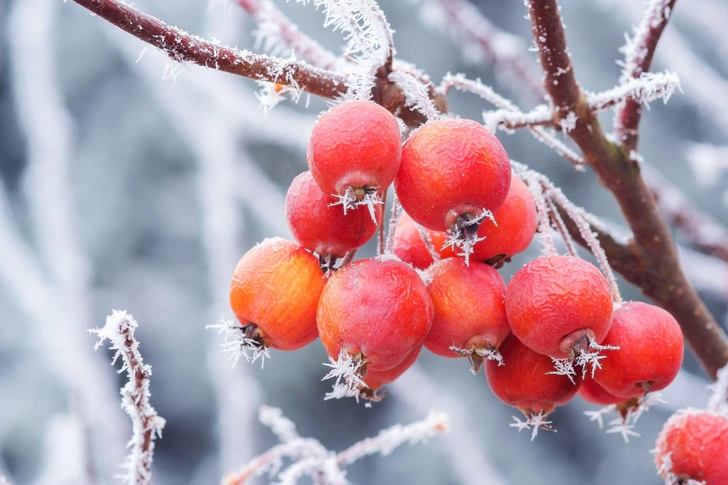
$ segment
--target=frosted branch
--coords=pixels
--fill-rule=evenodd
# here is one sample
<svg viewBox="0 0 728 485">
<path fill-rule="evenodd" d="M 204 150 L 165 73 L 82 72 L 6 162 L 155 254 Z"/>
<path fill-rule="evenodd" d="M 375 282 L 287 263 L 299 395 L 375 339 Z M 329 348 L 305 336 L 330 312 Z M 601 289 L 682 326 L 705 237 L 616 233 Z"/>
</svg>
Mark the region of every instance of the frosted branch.
<svg viewBox="0 0 728 485">
<path fill-rule="evenodd" d="M 316 483 L 324 485 L 347 485 L 345 467 L 366 456 L 377 454 L 387 456 L 396 448 L 406 443 L 413 444 L 423 442 L 436 435 L 448 431 L 448 417 L 442 413 L 432 412 L 423 420 L 406 426 L 396 425 L 380 432 L 378 436 L 366 439 L 355 444 L 338 454 L 328 450 L 317 440 L 310 438 L 302 438 L 296 434 L 294 424 L 283 416 L 279 408 L 261 408 L 260 417 L 263 424 L 269 425 L 283 442 L 251 461 L 239 473 L 230 473 L 222 480 L 222 485 L 240 485 L 250 478 L 261 474 L 267 471 L 271 479 L 278 477 L 278 483 L 285 485 L 298 483 L 298 479 L 308 475 Z M 282 467 L 285 457 L 293 462 L 286 468 Z"/>
<path fill-rule="evenodd" d="M 457 42 L 463 45 L 466 56 L 476 63 L 484 61 L 492 63 L 496 74 L 513 79 L 534 99 L 542 99 L 544 90 L 540 84 L 540 76 L 524 41 L 519 37 L 501 30 L 491 23 L 476 7 L 466 0 L 416 0 L 421 6 L 421 16 L 426 24 L 447 33 Z"/>
<path fill-rule="evenodd" d="M 438 251 L 435 247 L 429 234 L 426 229 L 419 224 L 415 222 L 416 227 L 421 238 L 428 252 L 435 262 L 441 259 L 441 257 Z"/>
<path fill-rule="evenodd" d="M 396 228 L 398 221 L 402 211 L 402 208 L 399 202 L 396 192 L 393 192 L 392 209 L 391 207 L 392 214 L 388 224 L 388 229 L 385 246 L 385 253 L 391 253 L 394 245 Z"/>
<path fill-rule="evenodd" d="M 430 96 L 430 86 L 424 83 L 421 78 L 411 72 L 403 70 L 396 70 L 388 74 L 389 81 L 399 84 L 405 97 L 405 106 L 409 107 L 420 112 L 429 120 L 436 120 L 440 118 L 440 114 L 433 102 Z"/>
<path fill-rule="evenodd" d="M 485 111 L 483 114 L 484 124 L 489 131 L 494 132 L 498 129 L 509 131 L 513 131 L 520 128 L 542 126 L 550 126 L 553 122 L 551 109 L 544 105 L 539 105 L 533 110 L 526 113 L 514 110 L 501 109 L 494 111 Z"/>
<path fill-rule="evenodd" d="M 257 47 L 261 47 L 272 55 L 286 54 L 291 50 L 298 57 L 315 67 L 328 70 L 335 70 L 340 62 L 339 58 L 324 48 L 317 42 L 300 31 L 297 25 L 290 20 L 275 4 L 272 0 L 233 0 L 257 21 L 258 29 L 254 32 Z"/>
<path fill-rule="evenodd" d="M 336 73 L 311 66 L 294 58 L 284 59 L 255 54 L 248 51 L 222 46 L 171 26 L 152 16 L 145 14 L 118 0 L 73 0 L 77 3 L 121 29 L 143 41 L 163 51 L 175 62 L 188 62 L 261 81 L 265 81 L 279 84 L 327 98 L 334 98 L 343 95 L 347 90 L 344 77 Z"/>
<path fill-rule="evenodd" d="M 622 73 L 619 81 L 622 85 L 633 79 L 637 79 L 649 71 L 653 55 L 663 31 L 671 15 L 676 0 L 650 0 L 640 23 L 634 30 L 631 38 L 627 37 L 626 45 L 620 50 L 625 54 Z M 642 112 L 639 100 L 632 98 L 621 103 L 615 115 L 614 126 L 615 135 L 622 145 L 623 149 L 628 152 L 636 149 L 638 133 L 637 129 Z"/>
<path fill-rule="evenodd" d="M 340 466 L 346 466 L 366 456 L 378 454 L 384 457 L 390 454 L 395 449 L 405 443 L 412 445 L 423 442 L 437 434 L 449 432 L 449 419 L 446 414 L 435 412 L 431 412 L 424 420 L 405 426 L 396 425 L 386 430 L 381 431 L 378 436 L 366 439 L 355 444 L 338 454 L 337 459 Z"/>
<path fill-rule="evenodd" d="M 120 356 L 122 358 L 122 366 L 119 372 L 127 371 L 129 381 L 121 390 L 123 408 L 131 418 L 133 434 L 128 446 L 131 450 L 123 466 L 127 472 L 119 477 L 128 485 L 148 485 L 151 481 L 151 469 L 154 447 L 154 439 L 160 436 L 166 421 L 159 416 L 149 402 L 150 395 L 149 382 L 152 367 L 144 364 L 135 335 L 138 325 L 135 319 L 124 311 L 114 311 L 107 319 L 104 327 L 88 330 L 100 337 L 94 348 L 98 348 L 108 339 L 110 343 L 110 349 L 116 351 L 112 361 L 112 366 Z"/>
<path fill-rule="evenodd" d="M 717 380 L 710 387 L 712 394 L 708 404 L 708 410 L 725 415 L 728 419 L 728 365 L 725 366 L 717 372 Z"/>
<path fill-rule="evenodd" d="M 547 199 L 547 203 L 551 218 L 554 227 L 561 235 L 567 250 L 571 256 L 578 257 L 577 249 L 571 236 L 560 213 L 557 209 L 552 199 Z"/>
<path fill-rule="evenodd" d="M 627 98 L 633 100 L 640 104 L 648 105 L 649 102 L 659 99 L 666 103 L 676 89 L 681 90 L 680 81 L 676 73 L 667 72 L 663 73 L 644 73 L 638 78 L 629 79 L 611 90 L 599 93 L 586 93 L 587 101 L 592 112 L 598 113 L 624 102 Z"/>
</svg>

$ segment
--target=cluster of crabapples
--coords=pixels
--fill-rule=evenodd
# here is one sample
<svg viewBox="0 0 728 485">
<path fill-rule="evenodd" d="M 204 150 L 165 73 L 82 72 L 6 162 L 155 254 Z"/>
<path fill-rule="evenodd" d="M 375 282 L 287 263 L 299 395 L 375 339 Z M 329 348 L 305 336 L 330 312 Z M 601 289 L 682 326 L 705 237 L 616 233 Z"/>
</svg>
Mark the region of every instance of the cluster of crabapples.
<svg viewBox="0 0 728 485">
<path fill-rule="evenodd" d="M 518 270 L 507 286 L 496 268 L 529 246 L 537 229 L 537 211 L 531 189 L 512 174 L 510 160 L 497 138 L 476 122 L 454 118 L 432 121 L 410 133 L 404 144 L 396 117 L 375 103 L 349 100 L 325 112 L 314 125 L 307 154 L 309 170 L 294 179 L 286 197 L 286 219 L 296 243 L 278 238 L 264 240 L 245 254 L 236 267 L 231 284 L 231 303 L 247 345 L 293 351 L 320 337 L 329 357 L 348 370 L 346 394 L 378 400 L 382 386 L 393 381 L 415 362 L 423 346 L 437 355 L 453 358 L 468 357 L 475 371 L 485 362 L 485 373 L 493 391 L 501 400 L 520 409 L 527 416 L 544 416 L 579 393 L 588 401 L 630 408 L 647 393 L 665 388 L 677 374 L 683 358 L 683 338 L 678 324 L 665 310 L 643 303 L 614 304 L 609 282 L 593 264 L 573 256 L 541 256 Z M 372 237 L 383 223 L 383 198 L 392 183 L 403 212 L 382 256 L 352 261 L 352 254 Z M 599 367 L 597 373 L 574 372 L 571 363 Z M 603 357 L 597 350 L 620 348 Z"/>
</svg>

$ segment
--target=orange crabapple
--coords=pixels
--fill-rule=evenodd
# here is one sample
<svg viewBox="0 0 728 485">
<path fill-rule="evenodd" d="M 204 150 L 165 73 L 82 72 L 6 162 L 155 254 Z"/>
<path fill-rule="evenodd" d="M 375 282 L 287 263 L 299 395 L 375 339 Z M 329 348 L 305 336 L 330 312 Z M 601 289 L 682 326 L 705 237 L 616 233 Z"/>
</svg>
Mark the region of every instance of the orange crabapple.
<svg viewBox="0 0 728 485">
<path fill-rule="evenodd" d="M 447 119 L 427 123 L 415 131 L 403 145 L 401 164 L 394 183 L 402 207 L 416 222 L 429 229 L 437 231 L 451 231 L 453 243 L 460 241 L 457 247 L 463 247 L 465 255 L 474 241 L 478 226 L 485 216 L 490 216 L 503 205 L 511 183 L 511 169 L 509 157 L 496 137 L 475 121 L 462 119 Z M 469 245 L 462 245 L 465 240 Z"/>
<path fill-rule="evenodd" d="M 539 428 L 550 429 L 545 417 L 557 407 L 571 401 L 577 393 L 582 382 L 579 375 L 574 383 L 568 376 L 552 374 L 553 365 L 551 359 L 547 356 L 533 351 L 527 347 L 514 335 L 510 334 L 502 343 L 499 349 L 505 365 L 501 365 L 492 359 L 485 362 L 485 374 L 492 391 L 501 401 L 522 411 L 528 420 L 527 424 L 521 423 L 517 427 L 534 427 L 534 433 Z"/>
<path fill-rule="evenodd" d="M 611 327 L 602 344 L 610 346 L 618 346 L 620 350 L 614 353 L 601 364 L 601 369 L 594 377 L 595 381 L 609 393 L 626 398 L 641 397 L 650 392 L 662 390 L 672 382 L 680 370 L 683 357 L 683 336 L 679 325 L 670 313 L 656 306 L 641 302 L 628 302 L 621 305 L 614 311 Z"/>
<path fill-rule="evenodd" d="M 596 348 L 605 338 L 611 326 L 614 305 L 609 285 L 600 271 L 589 262 L 573 256 L 544 256 L 529 262 L 516 273 L 511 280 L 506 295 L 506 311 L 513 333 L 529 348 L 539 353 L 559 359 L 578 359 L 596 355 L 588 352 L 590 348 Z"/>
<path fill-rule="evenodd" d="M 502 278 L 495 269 L 483 263 L 471 262 L 468 266 L 461 258 L 449 258 L 438 261 L 427 270 L 431 280 L 427 287 L 434 306 L 434 318 L 431 330 L 424 342 L 425 348 L 438 355 L 449 358 L 468 356 L 472 363 L 472 370 L 475 374 L 482 365 L 484 358 L 501 360 L 497 350 L 501 343 L 511 331 L 506 316 L 504 300 L 506 291 L 506 286 Z"/>
<path fill-rule="evenodd" d="M 442 257 L 455 256 L 450 249 L 447 256 L 443 253 L 449 250 L 440 251 L 445 241 L 445 233 L 427 229 L 423 227 L 419 229 L 416 222 L 404 212 L 402 212 L 397 222 L 394 237 L 392 252 L 403 261 L 413 266 L 414 268 L 423 270 L 428 268 L 435 260 L 428 250 L 420 230 L 424 231 L 431 243 L 436 254 L 438 254 Z"/>
<path fill-rule="evenodd" d="M 343 205 L 345 213 L 359 205 L 369 205 L 371 219 L 376 221 L 373 208 L 378 203 L 377 194 L 386 189 L 394 180 L 400 165 L 402 147 L 399 126 L 394 116 L 384 108 L 374 102 L 353 100 L 343 102 L 321 115 L 314 127 L 311 135 L 307 153 L 307 160 L 312 176 L 323 192 L 339 198 L 338 204 Z"/>
<path fill-rule="evenodd" d="M 329 255 L 339 258 L 343 257 L 347 252 L 362 246 L 375 234 L 377 226 L 367 212 L 366 207 L 356 207 L 346 215 L 338 208 L 330 206 L 337 200 L 320 189 L 309 172 L 304 172 L 293 180 L 286 195 L 285 210 L 288 226 L 293 236 L 302 246 L 317 253 L 323 258 Z M 375 207 L 377 221 L 381 217 L 382 209 L 379 205 Z"/>
<path fill-rule="evenodd" d="M 433 317 L 433 305 L 424 283 L 416 271 L 406 264 L 396 259 L 379 257 L 355 261 L 336 271 L 328 280 L 321 294 L 317 314 L 317 323 L 322 342 L 331 360 L 345 358 L 355 360 L 359 377 L 364 377 L 368 371 L 387 371 L 402 363 L 423 341 L 431 328 Z"/>
<path fill-rule="evenodd" d="M 265 240 L 248 251 L 237 264 L 232 278 L 230 290 L 230 301 L 233 312 L 242 325 L 245 336 L 258 346 L 290 351 L 301 348 L 317 338 L 316 313 L 319 298 L 325 282 L 318 258 L 297 244 L 277 237 Z"/>
<path fill-rule="evenodd" d="M 678 412 L 668 419 L 657 439 L 655 453 L 655 461 L 659 474 L 669 483 L 674 484 L 703 483 L 709 485 L 728 485 L 728 417 L 713 411 L 688 409 Z"/>
</svg>

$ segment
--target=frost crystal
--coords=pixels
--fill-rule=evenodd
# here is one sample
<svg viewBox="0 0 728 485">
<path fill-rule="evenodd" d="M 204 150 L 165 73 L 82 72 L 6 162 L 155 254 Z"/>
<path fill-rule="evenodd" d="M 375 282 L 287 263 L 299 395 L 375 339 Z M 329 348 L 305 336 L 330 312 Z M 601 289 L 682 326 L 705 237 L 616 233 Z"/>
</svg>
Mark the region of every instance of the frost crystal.
<svg viewBox="0 0 728 485">
<path fill-rule="evenodd" d="M 551 427 L 552 421 L 547 421 L 547 415 L 542 411 L 537 414 L 533 414 L 524 421 L 522 421 L 514 415 L 513 418 L 515 422 L 508 426 L 517 428 L 519 432 L 525 429 L 531 429 L 531 441 L 534 440 L 538 433 L 539 429 L 557 432 Z"/>
<path fill-rule="evenodd" d="M 329 362 L 322 365 L 332 368 L 322 379 L 336 378 L 332 391 L 326 395 L 325 399 L 336 399 L 344 397 L 358 396 L 358 387 L 367 387 L 360 374 L 361 368 L 366 364 L 366 360 L 361 358 L 351 356 L 343 349 L 341 349 L 337 360 L 329 356 Z"/>
<path fill-rule="evenodd" d="M 481 214 L 471 219 L 464 219 L 458 216 L 458 221 L 453 228 L 448 230 L 446 234 L 445 242 L 442 249 L 450 247 L 454 250 L 456 247 L 462 250 L 458 255 L 463 256 L 465 260 L 466 265 L 469 265 L 469 258 L 473 251 L 474 245 L 486 238 L 477 238 L 477 231 L 480 224 L 487 218 L 497 226 L 495 219 L 491 211 L 484 209 Z"/>
<path fill-rule="evenodd" d="M 240 359 L 244 358 L 250 365 L 260 358 L 262 369 L 266 358 L 270 359 L 269 349 L 258 340 L 249 337 L 245 327 L 234 321 L 221 318 L 216 324 L 206 326 L 206 329 L 212 329 L 224 334 L 224 340 L 221 346 L 224 352 L 228 352 L 231 354 L 229 360 L 232 360 L 233 369 Z M 272 239 L 279 239 L 277 238 L 265 239 L 261 244 L 269 244 Z"/>
<path fill-rule="evenodd" d="M 665 402 L 660 393 L 650 393 L 636 401 L 627 399 L 621 404 L 609 405 L 594 411 L 585 411 L 584 414 L 592 421 L 597 421 L 600 429 L 603 429 L 603 417 L 614 412 L 618 412 L 621 416 L 609 422 L 609 427 L 605 433 L 617 433 L 621 435 L 627 444 L 630 436 L 637 437 L 641 435 L 633 430 L 637 422 L 643 413 L 647 411 L 656 404 Z"/>
</svg>

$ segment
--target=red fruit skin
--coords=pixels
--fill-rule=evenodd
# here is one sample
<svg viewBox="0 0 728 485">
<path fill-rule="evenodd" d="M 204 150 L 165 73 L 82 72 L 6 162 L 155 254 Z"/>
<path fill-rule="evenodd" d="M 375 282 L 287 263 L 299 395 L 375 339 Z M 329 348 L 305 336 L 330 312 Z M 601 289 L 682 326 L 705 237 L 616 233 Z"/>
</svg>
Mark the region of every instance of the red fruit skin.
<svg viewBox="0 0 728 485">
<path fill-rule="evenodd" d="M 414 221 L 406 213 L 402 212 L 398 221 L 395 231 L 394 242 L 392 250 L 395 255 L 403 261 L 410 264 L 415 268 L 423 270 L 428 268 L 434 261 L 433 257 L 430 254 Z M 441 257 L 445 257 L 442 253 L 441 249 L 444 244 L 445 234 L 441 232 L 433 231 L 423 228 L 429 236 L 435 250 L 440 252 Z"/>
<path fill-rule="evenodd" d="M 416 130 L 405 143 L 402 152 L 402 162 L 395 181 L 395 189 L 404 210 L 417 222 L 427 228 L 437 231 L 446 231 L 452 227 L 458 215 L 467 214 L 481 214 L 483 209 L 497 211 L 504 202 L 509 189 L 511 178 L 510 160 L 498 139 L 479 124 L 471 120 L 451 119 L 431 122 Z"/>
<path fill-rule="evenodd" d="M 401 154 L 401 137 L 398 124 L 394 116 L 376 103 L 365 101 L 347 101 L 332 108 L 318 119 L 311 134 L 307 155 L 308 164 L 312 175 L 324 193 L 343 195 L 349 186 L 357 189 L 365 187 L 376 187 L 383 189 L 389 186 L 394 179 L 400 166 Z"/>
<path fill-rule="evenodd" d="M 527 185 L 519 179 L 514 177 L 511 181 L 510 189 L 503 205 L 493 214 L 497 225 L 488 219 L 485 219 L 478 229 L 478 238 L 485 238 L 474 245 L 473 252 L 470 256 L 470 261 L 484 261 L 499 255 L 510 257 L 525 250 L 530 244 L 536 232 L 537 222 L 537 214 L 534 199 Z"/>
<path fill-rule="evenodd" d="M 627 302 L 614 311 L 611 329 L 603 341 L 604 345 L 618 346 L 619 350 L 611 351 L 607 358 L 600 361 L 602 367 L 593 377 L 599 385 L 612 394 L 626 398 L 643 396 L 647 391 L 658 391 L 668 386 L 679 372 L 683 359 L 684 345 L 682 332 L 678 323 L 668 312 L 658 307 L 643 302 Z"/>
<path fill-rule="evenodd" d="M 232 278 L 230 292 L 230 301 L 233 312 L 242 325 L 253 323 L 257 325 L 265 343 L 269 347 L 288 351 L 300 348 L 315 340 L 318 334 L 316 324 L 316 314 L 319 298 L 325 283 L 318 259 L 295 243 L 278 238 L 265 240 L 248 251 L 237 264 Z"/>
<path fill-rule="evenodd" d="M 659 471 L 667 455 L 672 464 L 670 471 L 678 478 L 686 481 L 690 479 L 710 485 L 728 485 L 728 418 L 717 413 L 701 410 L 685 410 L 675 414 L 668 419 L 656 442 L 655 462 Z M 662 471 L 661 475 L 665 477 L 666 473 Z"/>
<path fill-rule="evenodd" d="M 583 381 L 578 394 L 585 400 L 590 403 L 605 406 L 615 404 L 620 404 L 626 402 L 628 399 L 611 394 L 598 384 L 595 380 L 590 377 L 586 377 Z M 602 359 L 602 362 L 607 359 Z"/>
<path fill-rule="evenodd" d="M 367 373 L 363 381 L 371 391 L 375 391 L 381 389 L 381 387 L 394 381 L 407 371 L 416 361 L 423 346 L 417 346 L 405 359 L 405 360 L 391 369 L 383 371 L 367 370 Z"/>
<path fill-rule="evenodd" d="M 502 278 L 495 269 L 483 263 L 471 262 L 468 267 L 461 258 L 442 259 L 429 268 L 428 273 L 433 278 L 427 288 L 434 305 L 435 314 L 431 330 L 424 342 L 426 348 L 437 355 L 454 358 L 461 356 L 449 348 L 453 346 L 463 349 L 498 347 L 511 331 L 506 316 L 504 300 L 505 300 L 506 286 Z"/>
<path fill-rule="evenodd" d="M 362 246 L 375 234 L 377 226 L 369 214 L 368 207 L 360 206 L 350 210 L 345 215 L 340 206 L 329 206 L 337 200 L 321 190 L 309 172 L 304 172 L 294 179 L 287 193 L 285 207 L 286 219 L 292 235 L 302 246 L 321 255 L 331 254 L 337 257 L 343 257 L 347 252 Z M 382 205 L 375 205 L 375 214 L 378 221 L 381 217 Z"/>
<path fill-rule="evenodd" d="M 485 374 L 493 392 L 502 402 L 521 409 L 527 415 L 536 414 L 540 412 L 549 413 L 556 407 L 567 403 L 576 395 L 582 382 L 580 373 L 575 376 L 576 382 L 572 383 L 568 377 L 562 375 L 546 374 L 553 371 L 553 363 L 550 357 L 532 351 L 511 334 L 502 343 L 499 349 L 505 365 L 499 366 L 496 361 L 490 360 L 485 361 Z"/>
<path fill-rule="evenodd" d="M 329 356 L 337 359 L 342 348 L 353 357 L 361 353 L 367 360 L 367 370 L 382 371 L 391 369 L 402 362 L 417 346 L 421 345 L 431 327 L 434 313 L 432 302 L 425 286 L 418 274 L 406 264 L 398 260 L 364 259 L 347 265 L 333 274 L 322 291 L 317 314 L 318 327 L 322 342 Z"/>
<path fill-rule="evenodd" d="M 613 303 L 608 283 L 599 270 L 587 261 L 569 256 L 550 256 L 539 258 L 528 263 L 513 276 L 506 294 L 506 311 L 512 331 L 523 343 L 536 352 L 558 358 L 566 358 L 570 355 L 559 347 L 564 337 L 578 330 L 584 329 L 593 330 L 597 343 L 601 343 L 610 329 L 613 309 Z"/>
</svg>

